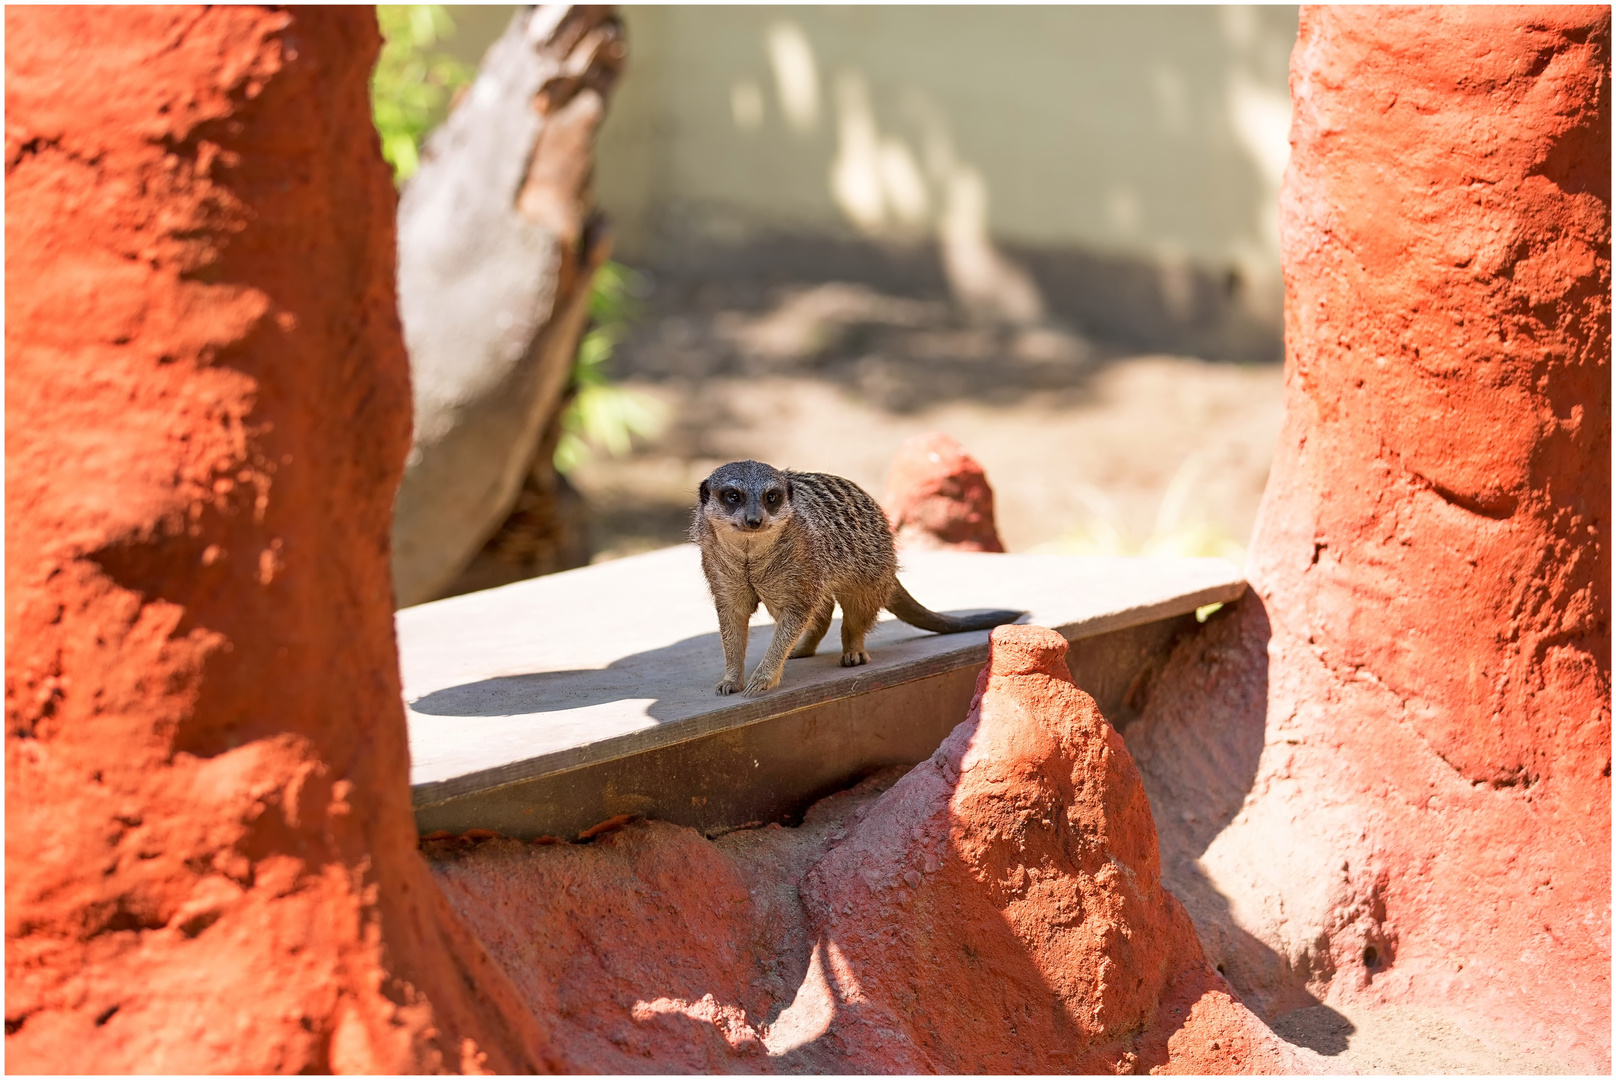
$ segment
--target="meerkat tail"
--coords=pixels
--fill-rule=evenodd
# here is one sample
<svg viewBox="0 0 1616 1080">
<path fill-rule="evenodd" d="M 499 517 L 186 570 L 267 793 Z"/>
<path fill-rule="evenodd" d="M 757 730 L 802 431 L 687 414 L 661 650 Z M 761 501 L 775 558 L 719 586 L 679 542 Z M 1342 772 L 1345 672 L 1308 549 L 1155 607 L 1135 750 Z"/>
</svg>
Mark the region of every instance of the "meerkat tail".
<svg viewBox="0 0 1616 1080">
<path fill-rule="evenodd" d="M 918 628 L 938 633 L 952 633 L 986 629 L 1013 622 L 1025 613 L 1020 611 L 999 610 L 963 617 L 955 617 L 935 612 L 923 606 L 910 595 L 901 583 L 896 583 L 886 607 L 901 620 Z"/>
</svg>

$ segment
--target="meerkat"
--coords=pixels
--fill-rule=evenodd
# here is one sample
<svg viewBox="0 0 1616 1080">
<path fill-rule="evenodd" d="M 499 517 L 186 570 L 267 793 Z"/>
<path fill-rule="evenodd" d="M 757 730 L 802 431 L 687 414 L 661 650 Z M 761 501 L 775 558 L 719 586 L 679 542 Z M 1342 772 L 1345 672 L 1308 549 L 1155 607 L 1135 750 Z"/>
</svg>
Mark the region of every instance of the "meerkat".
<svg viewBox="0 0 1616 1080">
<path fill-rule="evenodd" d="M 935 613 L 918 603 L 896 579 L 897 557 L 888 519 L 876 501 L 856 484 L 835 475 L 781 470 L 752 460 L 724 464 L 701 483 L 691 531 L 717 611 L 725 663 L 724 676 L 715 689 L 722 696 L 742 689 L 750 618 L 761 599 L 775 623 L 775 633 L 763 658 L 743 687 L 748 696 L 765 692 L 778 686 L 786 658 L 812 656 L 830 627 L 835 604 L 842 606 L 842 666 L 858 666 L 870 661 L 864 640 L 884 607 L 910 625 L 941 634 L 986 629 L 1017 620 L 1024 612 L 1000 610 L 962 618 Z"/>
</svg>

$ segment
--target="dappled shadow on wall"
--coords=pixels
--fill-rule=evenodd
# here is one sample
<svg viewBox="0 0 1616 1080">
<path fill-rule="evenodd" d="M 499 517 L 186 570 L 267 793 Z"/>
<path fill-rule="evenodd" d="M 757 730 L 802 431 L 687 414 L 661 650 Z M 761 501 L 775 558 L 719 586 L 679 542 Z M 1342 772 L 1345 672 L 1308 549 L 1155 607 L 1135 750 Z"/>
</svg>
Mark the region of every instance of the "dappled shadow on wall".
<svg viewBox="0 0 1616 1080">
<path fill-rule="evenodd" d="M 1282 353 L 1276 197 L 1288 154 L 1289 103 L 1271 68 L 1275 29 L 1243 9 L 1221 13 L 1209 25 L 1201 69 L 1185 75 L 1162 57 L 1149 64 L 1150 74 L 1106 89 L 1140 99 L 1127 116 L 1156 126 L 1159 146 L 1185 145 L 1185 168 L 1219 167 L 1207 209 L 1234 215 L 1210 231 L 1223 255 L 1193 257 L 1170 221 L 1185 216 L 1170 194 L 1186 184 L 1170 180 L 1140 189 L 1137 174 L 1168 152 L 1142 143 L 1137 154 L 1083 161 L 1084 190 L 1064 200 L 1070 210 L 1045 240 L 1010 244 L 996 234 L 993 175 L 1048 157 L 1036 147 L 1077 135 L 1029 128 L 1014 161 L 970 154 L 962 145 L 959 118 L 950 113 L 938 71 L 903 76 L 850 61 L 845 34 L 812 17 L 818 41 L 792 16 L 774 17 L 758 30 L 755 59 L 773 76 L 762 80 L 739 69 L 728 94 L 740 171 L 750 154 L 786 152 L 810 189 L 816 182 L 845 227 L 838 239 L 806 240 L 769 216 L 743 228 L 741 206 L 684 206 L 665 215 L 667 277 L 689 278 L 707 293 L 752 285 L 759 296 L 726 298 L 724 313 L 733 322 L 794 317 L 789 294 L 827 283 L 871 289 L 888 299 L 941 300 L 948 319 L 894 322 L 868 311 L 828 312 L 807 336 L 861 345 L 872 334 L 881 336 L 880 360 L 916 358 L 924 345 L 893 340 L 896 330 L 939 331 L 949 321 L 977 332 L 976 351 L 995 358 L 1053 360 L 1069 374 L 1107 350 L 1167 352 L 1243 362 L 1276 362 Z M 754 347 L 745 325 L 714 334 L 716 350 L 756 361 L 801 359 Z M 982 142 L 979 118 L 964 128 L 972 145 Z M 1012 112 L 1002 118 L 1011 128 L 1033 122 Z M 727 229 L 712 231 L 706 218 L 724 219 Z M 943 351 L 970 351 L 974 344 L 955 342 Z M 805 350 L 835 360 L 835 348 Z M 988 106 L 1002 111 L 1014 92 Z M 1250 196 L 1250 213 L 1231 206 Z M 773 138 L 743 147 L 774 128 Z"/>
</svg>

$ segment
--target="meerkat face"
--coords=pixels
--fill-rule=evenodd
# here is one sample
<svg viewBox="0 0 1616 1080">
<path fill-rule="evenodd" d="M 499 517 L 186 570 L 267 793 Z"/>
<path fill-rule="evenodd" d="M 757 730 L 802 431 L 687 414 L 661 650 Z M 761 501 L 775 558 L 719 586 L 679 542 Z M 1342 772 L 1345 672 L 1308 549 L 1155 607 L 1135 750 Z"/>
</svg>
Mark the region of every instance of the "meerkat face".
<svg viewBox="0 0 1616 1080">
<path fill-rule="evenodd" d="M 767 534 L 782 525 L 791 515 L 791 485 L 788 477 L 779 470 L 755 461 L 733 462 L 716 470 L 699 486 L 700 510 L 718 529 L 728 528 L 744 534 Z"/>
</svg>

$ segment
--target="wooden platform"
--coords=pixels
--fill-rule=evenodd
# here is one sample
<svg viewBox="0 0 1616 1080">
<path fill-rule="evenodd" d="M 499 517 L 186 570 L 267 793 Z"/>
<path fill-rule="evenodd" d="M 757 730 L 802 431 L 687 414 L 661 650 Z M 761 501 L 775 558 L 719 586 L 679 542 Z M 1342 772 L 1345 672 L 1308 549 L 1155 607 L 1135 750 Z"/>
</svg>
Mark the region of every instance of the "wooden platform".
<svg viewBox="0 0 1616 1080">
<path fill-rule="evenodd" d="M 515 836 L 570 835 L 618 813 L 647 814 L 713 831 L 755 820 L 788 819 L 815 799 L 875 767 L 923 760 L 963 716 L 987 647 L 988 631 L 934 636 L 885 616 L 869 639 L 872 664 L 851 670 L 840 667 L 835 624 L 816 657 L 788 661 L 781 687 L 755 699 L 714 693 L 723 665 L 716 620 L 694 548 L 687 545 L 401 610 L 396 619 L 412 752 L 412 787 L 421 830 L 484 828 Z M 1128 681 L 1177 634 L 1193 629 L 1196 608 L 1237 598 L 1246 587 L 1236 567 L 1218 559 L 1144 559 L 908 552 L 899 575 L 915 598 L 937 611 L 1027 608 L 1029 622 L 1052 627 L 1074 642 L 1072 670 L 1105 707 L 1119 708 Z M 761 610 L 752 631 L 747 670 L 760 658 L 773 630 Z"/>
</svg>

